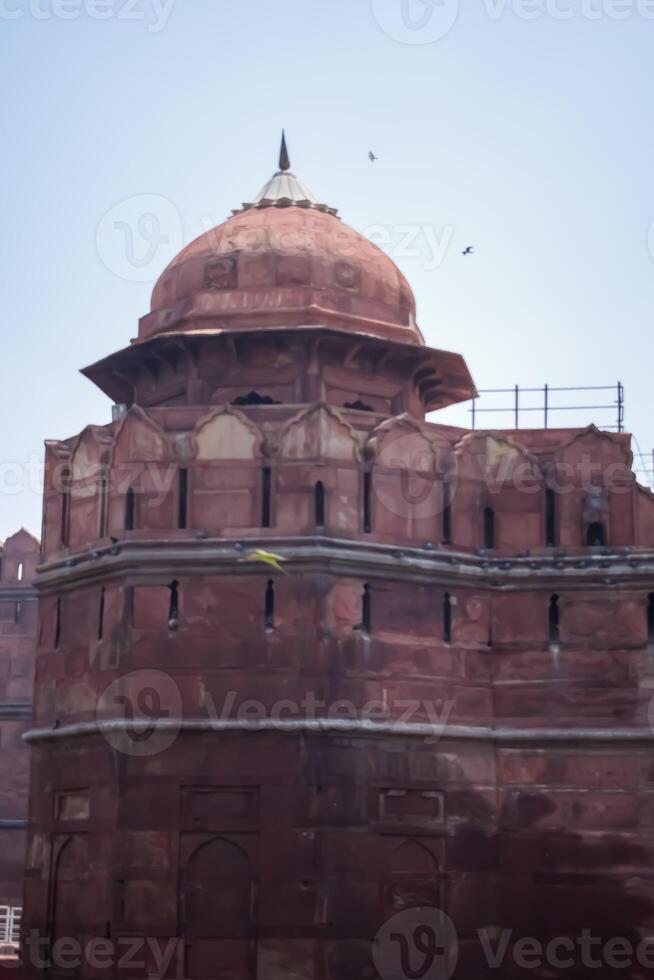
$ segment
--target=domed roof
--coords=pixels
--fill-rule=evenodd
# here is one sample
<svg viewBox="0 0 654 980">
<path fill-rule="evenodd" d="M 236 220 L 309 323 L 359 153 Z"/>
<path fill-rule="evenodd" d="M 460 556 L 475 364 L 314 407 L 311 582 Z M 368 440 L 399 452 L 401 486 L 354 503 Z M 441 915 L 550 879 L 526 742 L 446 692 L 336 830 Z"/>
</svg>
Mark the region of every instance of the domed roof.
<svg viewBox="0 0 654 980">
<path fill-rule="evenodd" d="M 358 333 L 422 345 L 424 341 L 415 323 L 415 301 L 408 283 L 390 258 L 370 241 L 340 221 L 334 208 L 319 203 L 289 169 L 288 154 L 283 140 L 279 169 L 254 200 L 245 205 L 224 223 L 200 236 L 172 261 L 153 288 L 151 314 L 140 321 L 140 341 L 163 332 L 316 325 L 338 326 Z"/>
</svg>

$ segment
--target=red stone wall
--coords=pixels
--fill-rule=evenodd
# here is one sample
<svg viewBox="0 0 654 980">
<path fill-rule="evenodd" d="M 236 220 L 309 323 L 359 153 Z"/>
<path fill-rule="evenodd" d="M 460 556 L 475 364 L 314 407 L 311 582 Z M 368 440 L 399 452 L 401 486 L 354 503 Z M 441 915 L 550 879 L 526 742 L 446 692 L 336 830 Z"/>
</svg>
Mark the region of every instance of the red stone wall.
<svg viewBox="0 0 654 980">
<path fill-rule="evenodd" d="M 237 980 L 374 980 L 370 958 L 375 933 L 393 914 L 418 905 L 438 905 L 454 920 L 460 944 L 459 978 L 485 975 L 476 929 L 494 926 L 545 940 L 591 927 L 608 936 L 634 936 L 654 927 L 650 700 L 652 687 L 653 498 L 632 480 L 628 438 L 589 430 L 539 434 L 475 433 L 319 404 L 298 408 L 131 409 L 122 421 L 48 447 L 45 511 L 46 566 L 40 576 L 40 629 L 35 698 L 30 850 L 26 876 L 26 926 L 52 938 L 184 938 L 179 966 L 185 976 Z M 267 547 L 285 557 L 285 575 L 249 557 L 253 547 Z M 555 487 L 555 544 L 547 544 L 548 488 Z M 315 482 L 325 487 L 325 521 L 317 527 Z M 605 543 L 589 547 L 589 527 L 600 522 Z M 99 733 L 98 724 L 128 722 L 135 715 L 142 729 L 110 727 Z M 266 469 L 270 471 L 269 527 L 264 523 Z M 231 724 L 211 731 L 212 709 Z M 185 509 L 179 470 L 187 471 Z M 153 716 L 170 727 L 147 730 Z M 282 713 L 284 731 L 270 724 Z"/>
<path fill-rule="evenodd" d="M 39 553 L 39 543 L 23 529 L 8 539 L 0 548 L 0 905 L 19 906 L 21 902 L 26 825 L 29 766 L 29 750 L 20 737 L 30 727 L 34 653 L 37 617 L 36 597 L 32 585 Z"/>
<path fill-rule="evenodd" d="M 384 420 L 368 412 L 338 410 L 320 403 L 300 410 L 270 408 L 268 420 L 264 410 L 224 406 L 211 409 L 131 409 L 122 421 L 106 427 L 89 427 L 76 439 L 47 446 L 44 551 L 50 557 L 84 550 L 111 536 L 132 539 L 157 537 L 194 538 L 199 530 L 211 537 L 305 534 L 316 532 L 314 489 L 319 479 L 325 487 L 325 531 L 332 536 L 416 547 L 447 543 L 455 550 L 519 557 L 553 556 L 546 535 L 546 489 L 551 488 L 555 499 L 556 548 L 583 558 L 591 524 L 601 524 L 606 544 L 614 550 L 654 547 L 654 495 L 634 481 L 628 437 L 594 429 L 546 431 L 540 448 L 537 431 L 531 433 L 528 449 L 515 433 L 471 433 L 401 417 Z M 262 528 L 262 469 L 270 469 L 270 528 Z M 179 469 L 187 470 L 188 496 L 184 528 L 179 527 Z M 444 485 L 451 495 L 451 539 L 443 542 Z M 133 528 L 125 530 L 126 495 L 130 486 L 135 494 Z M 494 547 L 487 546 L 484 528 L 485 509 L 494 514 Z M 370 479 L 369 532 L 365 533 L 365 475 Z M 66 545 L 62 544 L 62 505 L 66 512 Z"/>
</svg>

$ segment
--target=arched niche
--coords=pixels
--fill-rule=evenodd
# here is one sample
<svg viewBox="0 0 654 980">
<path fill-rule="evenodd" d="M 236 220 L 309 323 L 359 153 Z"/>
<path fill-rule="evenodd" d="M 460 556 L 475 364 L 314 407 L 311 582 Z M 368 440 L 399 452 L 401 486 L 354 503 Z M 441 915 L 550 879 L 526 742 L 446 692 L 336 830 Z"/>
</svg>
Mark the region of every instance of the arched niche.
<svg viewBox="0 0 654 980">
<path fill-rule="evenodd" d="M 373 430 L 365 446 L 367 499 L 365 505 L 367 523 L 373 535 L 391 540 L 404 540 L 417 543 L 440 541 L 442 514 L 442 477 L 434 444 L 418 422 L 404 415 L 386 420 Z M 443 450 L 443 465 L 446 454 Z"/>
<path fill-rule="evenodd" d="M 259 527 L 270 522 L 270 471 L 262 450 L 263 437 L 260 428 L 241 412 L 230 406 L 223 406 L 198 421 L 192 439 L 195 458 L 189 462 L 189 511 L 188 520 L 189 526 L 220 534 Z M 268 522 L 264 518 L 265 510 Z"/>
<path fill-rule="evenodd" d="M 457 544 L 472 549 L 482 548 L 514 553 L 541 546 L 546 542 L 546 488 L 543 473 L 536 457 L 516 439 L 502 433 L 493 431 L 475 431 L 468 434 L 455 445 L 454 456 L 457 479 L 454 509 L 457 519 Z"/>
<path fill-rule="evenodd" d="M 109 464 L 113 443 L 110 433 L 104 428 L 89 426 L 82 432 L 74 445 L 71 458 L 68 492 L 70 493 L 68 540 L 70 549 L 78 549 L 89 545 L 106 531 L 106 509 L 108 504 Z"/>
<path fill-rule="evenodd" d="M 443 890 L 444 883 L 437 860 L 429 847 L 415 839 L 410 838 L 395 846 L 388 857 L 388 876 L 385 892 L 385 905 L 388 912 L 393 913 L 409 908 L 421 906 L 443 908 L 444 895 Z"/>
<path fill-rule="evenodd" d="M 185 936 L 189 938 L 236 938 L 249 935 L 253 925 L 253 876 L 249 857 L 244 850 L 232 841 L 220 836 L 204 842 L 195 849 L 188 859 L 184 873 L 182 895 Z"/>
<path fill-rule="evenodd" d="M 279 444 L 279 456 L 281 461 L 338 461 L 346 463 L 357 463 L 360 457 L 357 440 L 351 427 L 334 408 L 324 403 L 319 403 L 303 411 L 288 421 L 280 433 Z"/>
<path fill-rule="evenodd" d="M 67 546 L 64 542 L 67 537 L 67 531 L 69 512 L 69 495 L 71 463 L 71 444 L 49 439 L 45 444 L 45 459 L 43 513 L 43 539 L 42 544 L 44 557 L 61 552 Z"/>
<path fill-rule="evenodd" d="M 87 840 L 83 835 L 72 835 L 60 841 L 55 853 L 51 898 L 51 931 L 53 939 L 79 936 L 84 916 L 89 910 L 84 908 L 84 896 L 89 864 Z"/>
<path fill-rule="evenodd" d="M 593 425 L 575 433 L 557 448 L 552 457 L 550 482 L 556 487 L 559 516 L 559 534 L 557 543 L 564 547 L 596 547 L 602 544 L 624 546 L 633 545 L 638 521 L 637 510 L 631 503 L 636 486 L 632 468 L 633 457 L 625 437 L 621 434 L 600 431 Z"/>
<path fill-rule="evenodd" d="M 115 469 L 121 463 L 133 463 L 158 462 L 165 461 L 172 458 L 171 449 L 165 433 L 149 415 L 140 406 L 132 406 L 118 425 L 116 432 L 112 456 L 112 465 Z"/>
<path fill-rule="evenodd" d="M 173 448 L 165 432 L 142 408 L 133 405 L 118 426 L 111 456 L 109 484 L 108 531 L 114 536 L 122 536 L 123 532 L 157 530 L 167 530 L 174 526 L 174 510 L 177 467 Z M 127 495 L 130 490 L 133 501 Z"/>
<path fill-rule="evenodd" d="M 262 434 L 258 427 L 244 414 L 230 406 L 224 406 L 201 419 L 197 424 L 194 435 L 196 458 L 199 462 L 234 461 L 257 461 L 261 455 Z"/>
<path fill-rule="evenodd" d="M 289 419 L 280 432 L 275 463 L 276 474 L 275 485 L 277 500 L 275 525 L 281 531 L 351 534 L 359 531 L 360 469 L 360 452 L 355 432 L 337 410 L 323 403 L 318 403 Z"/>
</svg>

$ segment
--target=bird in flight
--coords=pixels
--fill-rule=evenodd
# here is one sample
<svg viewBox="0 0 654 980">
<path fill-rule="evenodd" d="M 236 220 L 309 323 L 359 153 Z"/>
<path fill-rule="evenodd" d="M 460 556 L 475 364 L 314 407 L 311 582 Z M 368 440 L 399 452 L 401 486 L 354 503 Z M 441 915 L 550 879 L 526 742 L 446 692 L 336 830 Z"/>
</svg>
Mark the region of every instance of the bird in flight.
<svg viewBox="0 0 654 980">
<path fill-rule="evenodd" d="M 374 153 L 373 151 L 370 151 L 368 155 L 370 162 L 374 162 L 378 160 L 378 158 Z"/>
<path fill-rule="evenodd" d="M 462 255 L 466 256 L 467 255 L 473 254 L 473 252 L 474 246 L 467 246 L 463 252 L 462 251 Z"/>
<path fill-rule="evenodd" d="M 245 560 L 252 561 L 258 561 L 264 563 L 285 574 L 289 574 L 283 568 L 280 563 L 285 560 L 282 556 L 259 549 L 257 549 L 245 557 Z"/>
</svg>

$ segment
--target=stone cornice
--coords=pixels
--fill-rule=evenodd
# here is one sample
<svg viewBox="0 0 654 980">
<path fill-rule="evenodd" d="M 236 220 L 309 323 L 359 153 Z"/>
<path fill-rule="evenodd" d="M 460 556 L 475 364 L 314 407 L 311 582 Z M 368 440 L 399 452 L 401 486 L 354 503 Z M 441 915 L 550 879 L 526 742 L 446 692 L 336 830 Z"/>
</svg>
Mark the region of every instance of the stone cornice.
<svg viewBox="0 0 654 980">
<path fill-rule="evenodd" d="M 7 601 L 34 601 L 37 597 L 36 589 L 32 586 L 2 586 L 0 589 L 0 602 Z"/>
<path fill-rule="evenodd" d="M 130 402 L 134 397 L 133 379 L 138 375 L 143 358 L 162 347 L 172 346 L 189 354 L 190 362 L 195 361 L 202 346 L 229 343 L 242 338 L 261 341 L 262 345 L 283 337 L 292 343 L 308 346 L 314 339 L 331 338 L 348 344 L 369 347 L 413 363 L 415 368 L 406 372 L 410 380 L 417 365 L 425 367 L 426 373 L 418 385 L 426 413 L 473 398 L 477 393 L 467 365 L 461 354 L 427 347 L 420 343 L 417 326 L 402 326 L 312 305 L 305 311 L 318 322 L 292 325 L 257 324 L 244 327 L 225 326 L 225 314 L 212 318 L 204 308 L 199 315 L 201 325 L 191 326 L 199 316 L 185 307 L 185 326 L 160 329 L 161 311 L 149 314 L 141 320 L 141 329 L 148 322 L 153 324 L 153 333 L 85 368 L 80 372 L 116 402 Z M 298 310 L 274 307 L 274 319 L 284 318 L 285 313 L 292 319 Z M 271 309 L 267 308 L 249 313 L 257 319 L 270 319 Z"/>
<path fill-rule="evenodd" d="M 47 562 L 39 567 L 35 587 L 43 593 L 126 576 L 149 581 L 172 574 L 261 574 L 263 566 L 244 560 L 248 552 L 257 548 L 272 550 L 285 558 L 285 567 L 290 574 L 328 573 L 337 575 L 508 591 L 524 589 L 567 590 L 601 588 L 652 589 L 654 585 L 654 550 L 603 550 L 600 554 L 549 555 L 520 557 L 501 557 L 459 552 L 451 549 L 403 547 L 360 540 L 325 537 L 280 537 L 270 535 L 239 539 L 132 539 L 110 546 Z"/>
<path fill-rule="evenodd" d="M 0 721 L 7 720 L 30 720 L 32 716 L 32 707 L 31 703 L 4 703 L 0 702 Z"/>
<path fill-rule="evenodd" d="M 157 732 L 176 735 L 180 733 L 239 733 L 318 734 L 349 735 L 353 737 L 418 737 L 433 743 L 443 740 L 485 741 L 490 744 L 511 745 L 528 744 L 532 746 L 568 743 L 592 743 L 613 744 L 654 742 L 654 730 L 648 727 L 632 728 L 514 728 L 506 727 L 493 729 L 486 726 L 446 725 L 413 722 L 357 720 L 312 717 L 301 719 L 254 719 L 246 722 L 236 719 L 189 719 L 175 718 L 155 719 L 148 722 L 148 728 L 153 735 Z M 134 723 L 123 718 L 102 721 L 82 722 L 51 728 L 35 728 L 23 734 L 23 740 L 29 743 L 38 743 L 100 735 L 113 736 L 124 734 L 128 736 L 134 731 Z"/>
</svg>

